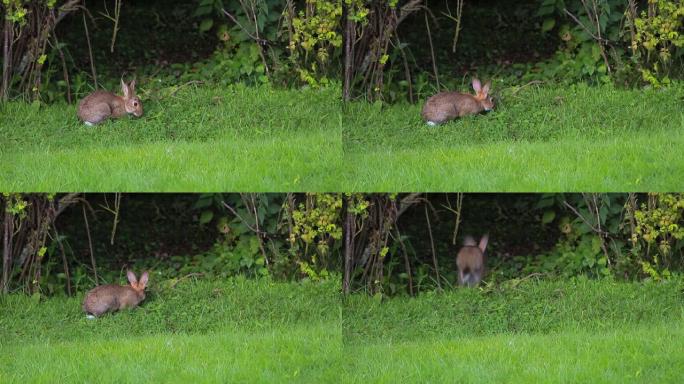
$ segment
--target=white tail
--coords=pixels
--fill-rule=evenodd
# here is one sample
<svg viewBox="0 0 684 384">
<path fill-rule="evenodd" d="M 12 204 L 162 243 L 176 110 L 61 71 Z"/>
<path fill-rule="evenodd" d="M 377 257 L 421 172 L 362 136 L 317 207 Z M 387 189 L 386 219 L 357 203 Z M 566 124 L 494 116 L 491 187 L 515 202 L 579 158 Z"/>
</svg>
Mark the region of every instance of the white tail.
<svg viewBox="0 0 684 384">
<path fill-rule="evenodd" d="M 462 278 L 461 285 L 467 285 L 468 287 L 472 287 L 476 285 L 481 281 L 481 277 L 480 274 L 468 272 L 464 273 Z"/>
</svg>

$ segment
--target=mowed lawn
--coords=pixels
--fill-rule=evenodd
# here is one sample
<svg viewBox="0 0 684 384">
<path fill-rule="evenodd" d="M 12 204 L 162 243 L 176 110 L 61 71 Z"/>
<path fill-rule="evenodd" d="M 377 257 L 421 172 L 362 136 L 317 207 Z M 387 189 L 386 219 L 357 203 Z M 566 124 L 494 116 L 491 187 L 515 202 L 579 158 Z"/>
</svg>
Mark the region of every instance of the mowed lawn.
<svg viewBox="0 0 684 384">
<path fill-rule="evenodd" d="M 86 319 L 80 308 L 81 298 L 52 298 L 39 302 L 29 297 L 16 295 L 0 298 L 0 330 L 0 383 L 42 382 L 46 383 L 83 382 L 127 383 L 142 382 L 184 383 L 191 382 L 331 382 L 341 370 L 340 354 L 342 345 L 340 328 L 339 285 L 336 281 L 317 284 L 292 284 L 239 280 L 228 282 L 183 282 L 173 287 L 156 287 L 141 307 L 92 320 Z"/>
<path fill-rule="evenodd" d="M 375 344 L 362 347 L 350 347 L 347 353 L 353 355 L 352 376 L 348 382 L 359 383 L 461 383 L 634 383 L 681 383 L 684 378 L 684 353 L 684 327 L 680 321 L 667 326 L 657 325 L 626 329 L 622 328 L 600 333 L 594 332 L 567 332 L 551 335 L 505 335 L 447 340 L 419 341 L 397 344 Z"/>
<path fill-rule="evenodd" d="M 580 281 L 570 282 L 524 283 L 494 291 L 462 290 L 440 294 L 424 294 L 415 299 L 395 298 L 381 302 L 374 298 L 360 296 L 349 298 L 343 308 L 343 332 L 346 355 L 355 357 L 350 360 L 348 382 L 359 383 L 424 383 L 461 382 L 488 383 L 496 382 L 515 383 L 543 382 L 548 383 L 613 383 L 636 382 L 681 383 L 684 378 L 684 286 L 681 281 L 652 284 Z"/>
<path fill-rule="evenodd" d="M 319 90 L 279 90 L 268 87 L 253 88 L 237 85 L 231 87 L 187 86 L 176 91 L 164 90 L 142 97 L 146 115 L 139 119 L 122 118 L 89 128 L 77 120 L 75 105 L 58 104 L 46 106 L 15 102 L 0 105 L 0 190 L 27 191 L 83 190 L 88 191 L 250 191 L 318 191 L 334 189 L 339 183 L 335 175 L 341 156 L 341 114 L 339 90 L 335 87 Z"/>
<path fill-rule="evenodd" d="M 14 295 L 0 297 L 0 383 L 45 382 L 253 382 L 352 383 L 533 382 L 680 383 L 684 375 L 684 283 L 680 279 L 661 283 L 623 283 L 587 280 L 513 283 L 492 289 L 461 289 L 443 293 L 425 293 L 416 298 L 399 297 L 380 300 L 360 294 L 341 300 L 337 280 L 320 283 L 282 283 L 236 279 L 225 281 L 159 282 L 151 287 L 148 299 L 141 307 L 88 321 L 80 310 L 81 298 L 43 298 Z"/>
<path fill-rule="evenodd" d="M 375 191 L 454 191 L 471 192 L 632 191 L 680 190 L 684 188 L 684 155 L 684 84 L 678 84 L 666 89 L 625 90 L 613 87 L 565 86 L 530 86 L 522 88 L 503 88 L 497 95 L 497 108 L 488 114 L 468 117 L 435 127 L 429 127 L 421 120 L 420 113 L 424 99 L 416 105 L 385 105 L 356 102 L 346 107 L 343 134 L 346 188 L 350 190 Z"/>
</svg>

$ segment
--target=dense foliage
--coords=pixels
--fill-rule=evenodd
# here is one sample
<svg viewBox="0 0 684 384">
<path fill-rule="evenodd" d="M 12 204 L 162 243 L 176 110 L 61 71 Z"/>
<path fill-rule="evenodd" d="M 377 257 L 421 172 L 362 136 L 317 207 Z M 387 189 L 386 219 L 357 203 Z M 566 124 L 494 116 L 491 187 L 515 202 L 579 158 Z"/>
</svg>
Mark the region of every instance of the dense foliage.
<svg viewBox="0 0 684 384">
<path fill-rule="evenodd" d="M 339 222 L 342 200 L 338 194 L 235 194 L 173 195 L 69 194 L 65 195 L 4 194 L 2 200 L 4 242 L 3 247 L 3 274 L 2 285 L 5 292 L 19 290 L 29 293 L 54 294 L 64 292 L 71 294 L 99 283 L 117 281 L 124 268 L 153 270 L 158 279 L 176 279 L 191 276 L 222 278 L 239 275 L 256 278 L 267 277 L 279 280 L 328 280 L 340 269 L 340 251 L 342 230 Z"/>
<path fill-rule="evenodd" d="M 121 75 L 137 76 L 139 88 L 158 88 L 191 83 L 207 83 L 228 84 L 238 82 L 250 84 L 272 83 L 287 86 L 307 85 L 316 87 L 329 84 L 340 71 L 341 43 L 341 5 L 339 1 L 325 0 L 293 0 L 285 2 L 274 0 L 246 0 L 227 2 L 221 0 L 173 1 L 158 0 L 124 5 L 122 0 L 86 3 L 76 0 L 3 0 L 0 9 L 4 21 L 1 32 L 4 42 L 2 93 L 5 99 L 19 97 L 47 102 L 63 99 L 72 102 L 95 88 L 115 89 Z"/>
<path fill-rule="evenodd" d="M 376 294 L 412 294 L 456 285 L 455 256 L 465 235 L 479 236 L 489 232 L 486 284 L 497 284 L 533 276 L 664 280 L 684 270 L 684 195 L 680 194 L 445 194 L 354 194 L 228 194 L 176 195 L 68 194 L 64 195 L 4 194 L 2 198 L 3 262 L 3 290 L 48 293 L 75 292 L 105 281 L 115 281 L 125 268 L 154 270 L 158 278 L 175 279 L 193 276 L 224 278 L 239 275 L 255 278 L 267 277 L 279 280 L 324 280 L 344 274 L 343 287 L 346 292 L 361 290 Z"/>
<path fill-rule="evenodd" d="M 682 76 L 684 33 L 684 4 L 677 0 L 530 0 L 514 2 L 496 0 L 428 2 L 424 0 L 285 0 L 244 0 L 153 1 L 130 4 L 115 0 L 85 4 L 77 0 L 3 0 L 0 7 L 3 18 L 3 97 L 47 101 L 65 99 L 72 102 L 95 87 L 113 88 L 122 74 L 137 75 L 143 88 L 156 88 L 195 82 L 260 84 L 268 82 L 285 86 L 323 86 L 341 78 L 345 85 L 345 97 L 393 100 L 405 99 L 414 102 L 440 88 L 454 88 L 473 74 L 515 84 L 531 81 L 609 83 L 662 86 Z"/>
<path fill-rule="evenodd" d="M 518 2 L 484 1 L 429 2 L 421 0 L 355 2 L 352 9 L 363 10 L 364 17 L 347 28 L 347 34 L 358 38 L 347 52 L 351 75 L 345 79 L 356 95 L 371 99 L 397 100 L 404 99 L 414 102 L 442 88 L 455 88 L 471 76 L 492 77 L 506 84 L 535 81 L 568 83 L 585 82 L 596 84 L 612 82 L 629 86 L 647 84 L 658 87 L 669 84 L 672 78 L 681 78 L 683 58 L 682 40 L 684 4 L 677 0 L 573 0 L 531 0 Z"/>
<path fill-rule="evenodd" d="M 354 195 L 350 206 L 358 207 L 351 218 L 355 236 L 345 243 L 345 285 L 350 291 L 361 290 L 374 294 L 415 294 L 422 291 L 456 286 L 456 254 L 466 234 L 478 238 L 487 232 L 490 236 L 486 266 L 487 270 L 486 285 L 535 276 L 570 278 L 574 277 L 663 280 L 684 269 L 684 218 L 684 196 L 680 194 L 590 194 L 480 195 L 475 194 L 435 195 L 410 194 L 406 195 Z"/>
</svg>

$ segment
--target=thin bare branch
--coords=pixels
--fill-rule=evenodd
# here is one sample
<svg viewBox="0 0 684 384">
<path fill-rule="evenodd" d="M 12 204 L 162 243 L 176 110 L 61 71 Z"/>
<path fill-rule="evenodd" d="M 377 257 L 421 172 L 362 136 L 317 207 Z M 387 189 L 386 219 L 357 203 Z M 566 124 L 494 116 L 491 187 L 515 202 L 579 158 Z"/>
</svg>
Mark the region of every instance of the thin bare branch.
<svg viewBox="0 0 684 384">
<path fill-rule="evenodd" d="M 235 17 L 224 9 L 222 9 L 222 12 L 228 17 L 249 37 L 260 45 L 267 45 L 271 42 L 269 40 L 263 39 L 250 33 Z"/>
<path fill-rule="evenodd" d="M 97 89 L 98 87 L 97 75 L 94 62 L 93 55 L 92 47 L 86 17 L 86 11 L 84 10 L 82 14 L 84 28 L 86 40 L 88 48 L 89 60 L 94 83 L 94 88 Z"/>
<path fill-rule="evenodd" d="M 88 240 L 89 248 L 90 253 L 91 265 L 93 269 L 95 280 L 95 284 L 99 286 L 99 281 L 96 264 L 94 256 L 92 241 L 86 210 L 86 204 L 84 203 L 82 207 L 83 216 Z"/>
<path fill-rule="evenodd" d="M 428 230 L 430 240 L 432 255 L 433 264 L 435 269 L 436 279 L 438 287 L 441 291 L 442 288 L 441 283 L 441 277 L 439 271 L 434 242 L 429 215 L 428 208 L 428 204 L 424 205 L 425 210 L 425 214 Z"/>
<path fill-rule="evenodd" d="M 410 296 L 415 296 L 412 276 L 412 272 L 407 250 L 400 232 L 398 226 L 395 224 L 394 228 L 396 233 L 396 238 L 399 242 L 401 247 L 404 258 L 406 271 L 408 278 L 409 292 Z"/>
<path fill-rule="evenodd" d="M 566 201 L 562 203 L 569 209 L 579 218 L 594 232 L 599 233 L 599 229 L 597 228 L 586 219 L 576 208 L 571 205 Z"/>
<path fill-rule="evenodd" d="M 429 43 L 432 62 L 433 72 L 435 76 L 438 91 L 442 88 L 439 81 L 439 77 L 435 55 L 433 43 L 427 13 L 425 11 L 424 16 L 425 24 Z"/>
<path fill-rule="evenodd" d="M 343 292 L 346 296 L 350 293 L 351 287 L 352 261 L 354 250 L 353 234 L 355 233 L 355 220 L 354 215 L 349 208 L 349 204 L 353 203 L 353 199 L 350 195 L 347 200 L 346 223 L 344 228 L 345 230 L 344 255 L 344 265 L 343 288 Z"/>
<path fill-rule="evenodd" d="M 222 205 L 232 213 L 240 220 L 253 232 L 262 235 L 266 233 L 262 232 L 250 225 L 249 224 L 235 209 L 226 203 L 222 201 Z"/>
</svg>

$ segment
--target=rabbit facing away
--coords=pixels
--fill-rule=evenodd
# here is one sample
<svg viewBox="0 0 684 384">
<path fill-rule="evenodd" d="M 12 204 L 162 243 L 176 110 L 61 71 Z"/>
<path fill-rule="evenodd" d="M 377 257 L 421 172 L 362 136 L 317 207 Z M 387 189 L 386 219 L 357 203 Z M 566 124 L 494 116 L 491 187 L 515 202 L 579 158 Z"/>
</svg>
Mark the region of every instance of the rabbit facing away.
<svg viewBox="0 0 684 384">
<path fill-rule="evenodd" d="M 109 118 L 118 118 L 131 113 L 134 117 L 141 117 L 143 114 L 143 108 L 141 100 L 135 95 L 135 79 L 127 84 L 121 78 L 121 89 L 124 96 L 118 96 L 111 92 L 99 90 L 92 93 L 82 99 L 78 106 L 77 114 L 80 120 L 90 126 L 97 124 Z"/>
<path fill-rule="evenodd" d="M 127 273 L 127 277 L 130 285 L 124 286 L 113 284 L 97 286 L 86 294 L 83 304 L 83 309 L 88 318 L 93 318 L 98 317 L 108 312 L 112 312 L 127 308 L 133 308 L 139 305 L 145 298 L 145 290 L 149 277 L 148 272 L 143 272 L 139 281 L 134 273 L 130 269 Z"/>
<path fill-rule="evenodd" d="M 492 110 L 495 105 L 489 93 L 492 82 L 488 82 L 482 87 L 479 79 L 475 78 L 472 81 L 472 85 L 475 95 L 465 94 L 457 92 L 442 92 L 428 98 L 422 110 L 421 114 L 423 119 L 428 125 L 433 126 L 464 116 Z"/>
<path fill-rule="evenodd" d="M 485 253 L 489 236 L 486 234 L 483 235 L 478 244 L 473 237 L 469 236 L 465 237 L 463 246 L 457 254 L 458 280 L 460 286 L 466 285 L 472 287 L 480 283 L 484 275 Z"/>
</svg>

